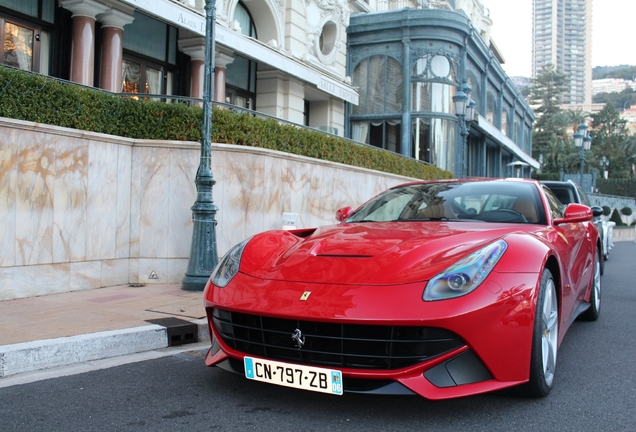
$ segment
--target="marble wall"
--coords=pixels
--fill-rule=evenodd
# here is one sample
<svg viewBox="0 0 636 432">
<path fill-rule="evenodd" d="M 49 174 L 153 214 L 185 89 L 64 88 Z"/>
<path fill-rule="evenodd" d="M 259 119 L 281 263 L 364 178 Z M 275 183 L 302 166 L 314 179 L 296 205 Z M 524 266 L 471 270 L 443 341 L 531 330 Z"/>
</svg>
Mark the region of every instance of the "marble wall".
<svg viewBox="0 0 636 432">
<path fill-rule="evenodd" d="M 26 297 L 130 283 L 180 283 L 185 271 L 190 250 L 192 226 L 190 209 L 196 198 L 194 179 L 200 156 L 200 143 L 135 140 L 15 120 L 0 117 L 0 300 Z M 218 208 L 217 244 L 219 256 L 246 237 L 265 230 L 282 228 L 283 212 L 298 213 L 298 227 L 311 227 L 335 222 L 334 215 L 337 209 L 346 205 L 357 206 L 384 189 L 412 179 L 264 149 L 213 143 L 211 164 L 215 180 L 214 201 Z"/>
</svg>

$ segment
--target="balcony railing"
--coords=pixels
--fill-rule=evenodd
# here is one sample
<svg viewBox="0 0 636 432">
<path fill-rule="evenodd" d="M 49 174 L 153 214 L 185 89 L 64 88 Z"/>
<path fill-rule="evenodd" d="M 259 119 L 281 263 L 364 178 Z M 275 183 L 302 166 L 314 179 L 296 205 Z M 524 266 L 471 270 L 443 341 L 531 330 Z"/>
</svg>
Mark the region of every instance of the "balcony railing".
<svg viewBox="0 0 636 432">
<path fill-rule="evenodd" d="M 384 11 L 408 8 L 418 9 L 429 8 L 435 8 L 456 10 L 456 0 L 378 0 L 376 4 L 376 11 Z"/>
<path fill-rule="evenodd" d="M 377 0 L 376 11 L 384 11 L 400 9 L 407 8 L 420 9 L 426 5 L 426 1 L 418 0 Z"/>
</svg>

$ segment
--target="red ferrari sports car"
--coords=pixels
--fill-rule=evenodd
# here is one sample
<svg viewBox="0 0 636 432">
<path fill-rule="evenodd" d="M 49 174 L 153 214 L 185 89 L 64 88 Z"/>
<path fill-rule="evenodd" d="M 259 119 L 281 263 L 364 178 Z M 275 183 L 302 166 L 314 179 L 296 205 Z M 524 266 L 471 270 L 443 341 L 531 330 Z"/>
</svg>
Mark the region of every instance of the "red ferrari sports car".
<svg viewBox="0 0 636 432">
<path fill-rule="evenodd" d="M 232 248 L 220 261 L 203 292 L 212 343 L 205 364 L 239 373 L 252 380 L 338 395 L 347 392 L 390 394 L 417 394 L 429 399 L 462 397 L 516 386 L 528 396 L 546 396 L 553 385 L 558 348 L 574 318 L 596 320 L 600 311 L 600 268 L 601 246 L 590 208 L 580 204 L 562 205 L 547 187 L 529 179 L 463 179 L 410 183 L 388 189 L 353 211 L 349 206 L 336 212 L 337 225 L 290 231 L 276 230 L 258 234 Z"/>
</svg>

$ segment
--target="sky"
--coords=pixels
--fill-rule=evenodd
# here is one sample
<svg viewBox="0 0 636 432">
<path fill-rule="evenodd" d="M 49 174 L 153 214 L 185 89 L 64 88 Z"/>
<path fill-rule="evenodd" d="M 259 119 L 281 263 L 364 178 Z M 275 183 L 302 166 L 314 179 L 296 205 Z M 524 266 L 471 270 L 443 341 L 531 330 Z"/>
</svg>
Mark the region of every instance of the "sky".
<svg viewBox="0 0 636 432">
<path fill-rule="evenodd" d="M 593 27 L 592 42 L 592 66 L 615 66 L 623 64 L 636 65 L 636 47 L 631 35 L 636 27 L 636 0 L 593 0 L 592 23 Z M 493 22 L 491 36 L 497 46 L 502 53 L 506 61 L 503 67 L 509 76 L 531 77 L 532 36 L 532 0 L 482 0 L 483 4 L 490 10 L 490 16 Z"/>
</svg>

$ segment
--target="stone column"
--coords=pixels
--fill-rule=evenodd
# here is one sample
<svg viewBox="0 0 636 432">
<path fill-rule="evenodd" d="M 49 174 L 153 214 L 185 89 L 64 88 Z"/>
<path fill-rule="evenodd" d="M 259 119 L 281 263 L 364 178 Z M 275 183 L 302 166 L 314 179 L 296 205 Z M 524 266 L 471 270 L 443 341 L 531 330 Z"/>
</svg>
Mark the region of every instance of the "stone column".
<svg viewBox="0 0 636 432">
<path fill-rule="evenodd" d="M 94 55 L 95 33 L 95 16 L 108 11 L 108 7 L 93 0 L 61 0 L 60 4 L 64 8 L 69 10 L 73 13 L 72 18 L 73 22 L 72 35 L 71 66 L 71 73 L 70 80 L 83 85 L 93 86 L 94 78 Z"/>
<path fill-rule="evenodd" d="M 205 37 L 195 37 L 189 38 L 179 39 L 178 44 L 180 50 L 191 57 L 191 72 L 190 97 L 197 98 L 203 98 L 204 63 L 205 59 Z"/>
<path fill-rule="evenodd" d="M 205 61 L 205 39 L 201 37 L 180 39 L 178 43 L 180 50 L 191 57 L 191 74 L 190 97 L 197 98 L 203 98 L 204 63 Z M 216 45 L 217 49 L 215 55 L 215 76 L 213 101 L 225 102 L 225 78 L 226 68 L 233 60 L 232 54 L 220 50 L 218 45 Z"/>
<path fill-rule="evenodd" d="M 98 21 L 102 23 L 102 30 L 103 36 L 101 65 L 100 84 L 100 88 L 113 92 L 121 92 L 122 88 L 123 37 L 124 26 L 133 22 L 133 16 L 117 10 L 112 10 L 97 16 Z"/>
<path fill-rule="evenodd" d="M 215 63 L 216 66 L 215 71 L 215 87 L 214 101 L 225 102 L 226 76 L 227 65 L 232 63 L 234 59 L 232 55 L 222 52 L 216 52 Z M 253 110 L 256 107 L 252 107 Z"/>
</svg>

